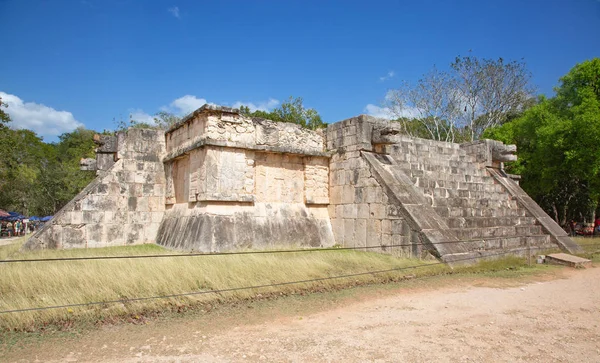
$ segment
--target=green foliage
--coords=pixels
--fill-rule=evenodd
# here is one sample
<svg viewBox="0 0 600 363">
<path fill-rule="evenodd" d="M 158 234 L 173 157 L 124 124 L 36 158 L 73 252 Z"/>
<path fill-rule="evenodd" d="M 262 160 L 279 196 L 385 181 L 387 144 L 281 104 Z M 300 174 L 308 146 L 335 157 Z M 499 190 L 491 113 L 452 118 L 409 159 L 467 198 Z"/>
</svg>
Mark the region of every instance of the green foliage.
<svg viewBox="0 0 600 363">
<path fill-rule="evenodd" d="M 569 219 L 584 220 L 591 220 L 600 200 L 600 59 L 597 58 L 577 65 L 566 75 L 560 79 L 560 86 L 556 88 L 556 97 L 549 99 L 541 97 L 537 105 L 526 111 L 522 116 L 498 128 L 491 129 L 484 133 L 484 137 L 500 140 L 506 143 L 514 143 L 518 146 L 519 160 L 508 167 L 509 171 L 523 175 L 522 187 L 561 224 L 565 224 Z"/>
<path fill-rule="evenodd" d="M 30 130 L 15 130 L 5 127 L 0 129 L 0 208 L 7 210 L 16 211 L 26 215 L 46 215 L 53 214 L 71 199 L 94 178 L 94 173 L 79 171 L 79 160 L 83 157 L 93 157 L 94 144 L 92 138 L 95 132 L 83 128 L 79 128 L 72 132 L 61 135 L 58 143 L 44 143 L 40 137 Z"/>
<path fill-rule="evenodd" d="M 161 129 L 168 129 L 180 121 L 181 121 L 181 117 L 175 115 L 171 113 L 165 111 L 161 111 L 157 113 L 156 113 L 154 117 L 154 121 L 157 127 Z"/>
<path fill-rule="evenodd" d="M 300 97 L 295 98 L 291 96 L 288 100 L 283 102 L 281 105 L 270 112 L 259 110 L 253 112 L 246 106 L 241 106 L 239 111 L 243 114 L 250 117 L 257 117 L 267 119 L 278 122 L 288 122 L 297 124 L 309 129 L 314 130 L 325 127 L 327 126 L 322 120 L 318 112 L 312 108 L 309 109 L 304 107 L 302 98 Z"/>
<path fill-rule="evenodd" d="M 11 121 L 10 116 L 7 112 L 2 109 L 3 108 L 7 108 L 8 106 L 7 104 L 3 102 L 1 96 L 0 98 L 0 127 L 4 127 L 2 126 L 10 121 Z"/>
<path fill-rule="evenodd" d="M 154 115 L 153 119 L 153 123 L 151 123 L 135 120 L 132 115 L 129 115 L 128 121 L 121 119 L 118 121 L 114 120 L 116 124 L 116 132 L 126 130 L 130 128 L 157 129 L 166 130 L 181 120 L 181 117 L 165 111 L 160 111 Z"/>
</svg>

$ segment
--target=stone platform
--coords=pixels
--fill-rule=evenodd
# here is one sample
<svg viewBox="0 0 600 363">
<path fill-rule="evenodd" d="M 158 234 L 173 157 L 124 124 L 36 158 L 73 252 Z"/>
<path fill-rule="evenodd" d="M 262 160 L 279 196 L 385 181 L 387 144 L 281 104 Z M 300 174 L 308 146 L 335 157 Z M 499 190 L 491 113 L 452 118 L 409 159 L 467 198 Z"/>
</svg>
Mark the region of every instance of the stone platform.
<svg viewBox="0 0 600 363">
<path fill-rule="evenodd" d="M 99 247 L 143 243 L 157 243 L 169 248 L 209 252 L 232 250 L 338 246 L 349 247 L 369 247 L 370 251 L 420 257 L 429 254 L 447 263 L 461 263 L 510 254 L 522 255 L 527 251 L 559 247 L 564 252 L 575 253 L 581 249 L 520 187 L 503 169 L 503 162 L 516 160 L 516 147 L 488 139 L 460 144 L 404 136 L 396 123 L 363 115 L 328 125 L 324 130 L 307 130 L 297 125 L 247 117 L 234 108 L 204 105 L 166 131 L 130 129 L 115 136 L 98 136 L 97 159 L 81 162 L 84 169 L 98 169 L 98 177 L 29 240 L 25 248 L 54 248 Z"/>
<path fill-rule="evenodd" d="M 568 266 L 578 268 L 585 268 L 592 267 L 592 261 L 587 259 L 572 255 L 564 253 L 558 253 L 554 254 L 547 255 L 545 259 L 546 263 L 553 264 L 567 265 Z"/>
</svg>

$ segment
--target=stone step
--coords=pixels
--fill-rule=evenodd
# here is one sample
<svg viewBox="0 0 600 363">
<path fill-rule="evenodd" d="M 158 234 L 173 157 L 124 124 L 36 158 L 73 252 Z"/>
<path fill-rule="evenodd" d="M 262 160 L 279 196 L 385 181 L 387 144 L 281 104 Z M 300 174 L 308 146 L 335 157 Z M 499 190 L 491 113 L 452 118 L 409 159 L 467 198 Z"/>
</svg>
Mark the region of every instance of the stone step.
<svg viewBox="0 0 600 363">
<path fill-rule="evenodd" d="M 481 164 L 469 159 L 468 157 L 454 156 L 456 157 L 440 157 L 434 156 L 430 158 L 417 155 L 406 154 L 404 155 L 392 155 L 395 160 L 415 164 L 434 167 L 446 167 L 464 169 L 484 169 L 485 167 Z M 439 169 L 431 169 L 435 171 Z"/>
<path fill-rule="evenodd" d="M 511 196 L 503 190 L 499 192 L 494 188 L 490 188 L 491 190 L 484 188 L 484 190 L 453 189 L 440 187 L 422 187 L 418 184 L 417 186 L 424 194 L 431 195 L 435 198 L 460 198 L 479 199 L 502 200 L 510 200 Z"/>
<path fill-rule="evenodd" d="M 441 180 L 479 182 L 484 182 L 489 180 L 493 180 L 489 175 L 486 169 L 468 168 L 458 168 L 447 166 L 434 166 L 426 164 L 414 163 L 403 163 L 399 164 L 402 169 L 406 170 L 407 175 L 414 177 L 425 177 L 432 180 Z M 456 176 L 461 176 L 462 178 L 457 179 Z"/>
<path fill-rule="evenodd" d="M 430 205 L 435 207 L 439 206 L 443 207 L 460 208 L 473 208 L 477 209 L 490 208 L 509 208 L 516 209 L 518 208 L 518 204 L 516 200 L 506 199 L 497 199 L 483 198 L 479 199 L 471 198 L 461 198 L 457 197 L 451 198 L 434 197 L 425 190 L 423 194 L 429 202 Z"/>
<path fill-rule="evenodd" d="M 523 237 L 539 235 L 543 235 L 542 227 L 538 225 L 521 225 L 519 226 L 503 226 L 483 228 L 458 228 L 452 229 L 459 239 L 464 240 L 472 240 L 489 238 L 500 237 Z"/>
<path fill-rule="evenodd" d="M 489 184 L 470 182 L 458 182 L 454 181 L 434 180 L 430 180 L 426 178 L 422 177 L 412 177 L 411 180 L 413 183 L 413 185 L 424 188 L 444 188 L 452 190 L 484 191 L 490 193 L 506 193 L 504 188 L 502 185 L 493 183 Z"/>
<path fill-rule="evenodd" d="M 520 236 L 515 236 L 493 237 L 468 240 L 466 239 L 460 242 L 470 251 L 495 250 L 501 252 L 506 249 L 515 248 L 522 248 L 525 255 L 527 251 L 527 247 L 531 247 L 532 255 L 541 249 L 546 249 L 556 248 L 556 246 L 552 243 L 549 235 L 539 234 L 538 235 Z"/>
<path fill-rule="evenodd" d="M 410 171 L 404 169 L 405 174 L 411 178 L 414 182 L 417 179 L 422 179 L 428 182 L 434 183 L 438 182 L 447 183 L 467 183 L 486 184 L 493 185 L 495 180 L 487 175 L 478 175 L 456 174 L 440 173 L 418 170 L 411 169 Z"/>
<path fill-rule="evenodd" d="M 592 267 L 592 261 L 587 259 L 572 255 L 563 253 L 558 253 L 554 254 L 551 254 L 545 257 L 545 262 L 551 264 L 558 264 L 565 265 L 577 268 L 585 268 Z"/>
<path fill-rule="evenodd" d="M 536 224 L 536 219 L 533 217 L 513 217 L 509 216 L 509 217 L 456 217 L 445 218 L 449 228 L 483 228 L 503 226 L 532 225 Z"/>
<path fill-rule="evenodd" d="M 414 175 L 405 171 L 405 172 L 410 178 L 413 184 L 422 187 L 428 187 L 432 188 L 439 187 L 451 189 L 466 189 L 475 191 L 504 192 L 504 190 L 501 185 L 495 183 L 491 180 L 485 179 L 485 180 L 472 177 L 468 178 L 464 175 L 456 175 L 449 179 L 435 179 L 430 177 Z M 485 177 L 477 177 L 481 179 Z"/>
<path fill-rule="evenodd" d="M 527 216 L 527 210 L 520 208 L 465 208 L 459 207 L 459 208 L 444 206 L 434 206 L 435 211 L 441 216 L 446 218 L 449 217 L 509 217 L 523 217 Z"/>
</svg>

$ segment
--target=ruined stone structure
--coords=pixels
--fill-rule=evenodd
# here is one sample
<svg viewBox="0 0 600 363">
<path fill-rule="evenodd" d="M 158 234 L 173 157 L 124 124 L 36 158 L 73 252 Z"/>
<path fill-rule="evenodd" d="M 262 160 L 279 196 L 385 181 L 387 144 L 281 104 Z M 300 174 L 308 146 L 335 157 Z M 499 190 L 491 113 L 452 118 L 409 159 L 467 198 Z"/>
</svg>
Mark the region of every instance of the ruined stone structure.
<svg viewBox="0 0 600 363">
<path fill-rule="evenodd" d="M 97 170 L 97 177 L 72 200 L 55 215 L 53 219 L 31 237 L 26 243 L 25 248 L 77 248 L 114 246 L 130 244 L 153 243 L 163 217 L 165 208 L 165 179 L 162 159 L 165 145 L 163 132 L 152 130 L 130 129 L 114 137 L 106 136 L 99 137 L 95 140 L 98 144 L 96 161 L 82 160 L 82 170 Z"/>
<path fill-rule="evenodd" d="M 165 132 L 131 129 L 115 138 L 98 138 L 97 161 L 82 161 L 83 168 L 98 168 L 98 178 L 55 216 L 52 221 L 29 240 L 28 247 L 89 247 L 154 242 L 171 248 L 209 252 L 230 250 L 318 246 L 374 247 L 381 252 L 404 251 L 418 256 L 427 252 L 447 262 L 508 251 L 523 253 L 523 247 L 544 248 L 558 247 L 574 253 L 578 248 L 558 225 L 502 170 L 503 162 L 515 160 L 515 146 L 489 140 L 457 144 L 408 137 L 400 134 L 394 123 L 364 115 L 328 125 L 327 130 L 309 131 L 297 125 L 244 117 L 236 109 L 205 105 Z"/>
</svg>

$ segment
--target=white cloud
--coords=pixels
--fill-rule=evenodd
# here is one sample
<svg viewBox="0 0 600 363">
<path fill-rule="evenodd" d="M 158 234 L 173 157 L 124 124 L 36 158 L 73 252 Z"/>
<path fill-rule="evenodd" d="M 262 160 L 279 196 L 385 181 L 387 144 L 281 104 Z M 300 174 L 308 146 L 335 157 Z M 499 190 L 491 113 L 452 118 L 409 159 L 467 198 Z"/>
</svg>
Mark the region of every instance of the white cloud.
<svg viewBox="0 0 600 363">
<path fill-rule="evenodd" d="M 29 129 L 44 137 L 54 137 L 73 130 L 84 125 L 75 119 L 72 113 L 67 111 L 58 111 L 53 108 L 40 104 L 32 102 L 25 102 L 17 96 L 9 94 L 0 91 L 0 98 L 9 106 L 5 110 L 10 116 L 12 120 L 11 127 L 18 129 Z"/>
<path fill-rule="evenodd" d="M 375 117 L 387 119 L 396 119 L 401 117 L 412 118 L 416 118 L 420 117 L 419 109 L 412 107 L 408 107 L 395 109 L 385 106 L 377 106 L 373 104 L 369 104 L 363 109 L 367 114 Z"/>
<path fill-rule="evenodd" d="M 249 111 L 253 112 L 257 110 L 264 111 L 268 111 L 275 107 L 280 103 L 279 100 L 278 100 L 271 98 L 269 100 L 262 102 L 260 102 L 257 104 L 250 102 L 244 102 L 238 101 L 234 103 L 232 107 L 234 108 L 238 108 L 242 106 L 246 106 L 251 110 Z"/>
<path fill-rule="evenodd" d="M 394 77 L 395 76 L 395 72 L 393 71 L 389 71 L 385 76 L 379 77 L 379 80 L 382 82 L 390 79 Z"/>
<path fill-rule="evenodd" d="M 176 6 L 174 7 L 168 9 L 168 10 L 174 17 L 179 18 L 180 18 L 180 11 L 178 7 Z"/>
<path fill-rule="evenodd" d="M 143 110 L 139 109 L 134 109 L 130 110 L 130 118 L 138 122 L 145 123 L 152 125 L 156 124 L 155 123 L 154 118 L 153 116 L 146 113 Z"/>
<path fill-rule="evenodd" d="M 205 104 L 210 104 L 207 100 L 203 98 L 198 98 L 192 95 L 185 95 L 175 100 L 168 105 L 170 106 L 164 106 L 160 108 L 161 110 L 173 113 L 181 116 L 186 115 L 194 111 L 199 108 Z"/>
<path fill-rule="evenodd" d="M 391 119 L 395 118 L 390 108 L 377 106 L 373 104 L 367 104 L 369 105 L 365 106 L 364 110 L 367 114 L 375 117 L 387 119 Z"/>
</svg>

